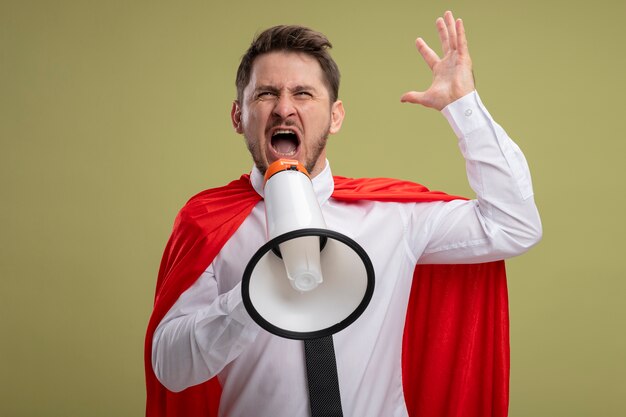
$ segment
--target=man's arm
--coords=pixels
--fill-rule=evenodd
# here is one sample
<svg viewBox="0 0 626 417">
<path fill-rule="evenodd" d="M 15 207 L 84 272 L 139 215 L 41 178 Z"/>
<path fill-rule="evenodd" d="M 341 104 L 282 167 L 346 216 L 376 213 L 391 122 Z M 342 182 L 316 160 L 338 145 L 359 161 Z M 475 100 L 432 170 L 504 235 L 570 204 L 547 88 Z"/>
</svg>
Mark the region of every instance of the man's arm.
<svg viewBox="0 0 626 417">
<path fill-rule="evenodd" d="M 183 293 L 161 321 L 154 334 L 152 348 L 152 363 L 155 374 L 161 383 L 170 390 L 176 392 L 206 381 L 218 373 L 241 353 L 245 347 L 254 341 L 259 329 L 246 312 L 242 302 L 240 285 L 223 294 L 219 294 L 212 264 L 192 286 Z"/>
<path fill-rule="evenodd" d="M 447 203 L 438 203 L 427 205 L 416 205 L 412 213 L 411 230 L 414 235 L 420 234 L 428 239 L 417 239 L 421 242 L 428 241 L 427 246 L 421 246 L 414 241 L 411 245 L 416 255 L 420 256 L 419 263 L 465 263 L 484 262 L 507 258 L 522 254 L 539 241 L 542 234 L 541 222 L 533 197 L 532 183 L 526 159 L 517 145 L 511 140 L 502 127 L 493 120 L 477 95 L 475 91 L 444 107 L 442 112 L 457 135 L 460 149 L 466 161 L 467 178 L 476 195 L 476 199 L 469 201 L 458 200 Z"/>
<path fill-rule="evenodd" d="M 411 222 L 412 230 L 427 238 L 409 242 L 420 263 L 458 263 L 491 261 L 521 254 L 541 239 L 542 232 L 540 219 L 534 202 L 530 173 L 524 156 L 519 148 L 492 118 L 482 103 L 476 91 L 464 27 L 461 19 L 455 20 L 451 12 L 447 11 L 442 18 L 438 18 L 436 22 L 443 53 L 441 59 L 420 37 L 416 41 L 417 49 L 433 72 L 432 85 L 424 92 L 411 91 L 404 94 L 400 101 L 419 104 L 442 111 L 458 137 L 461 151 L 466 161 L 467 174 L 470 185 L 476 193 L 477 199 L 425 206 L 416 206 Z M 427 246 L 419 245 L 426 241 Z"/>
</svg>

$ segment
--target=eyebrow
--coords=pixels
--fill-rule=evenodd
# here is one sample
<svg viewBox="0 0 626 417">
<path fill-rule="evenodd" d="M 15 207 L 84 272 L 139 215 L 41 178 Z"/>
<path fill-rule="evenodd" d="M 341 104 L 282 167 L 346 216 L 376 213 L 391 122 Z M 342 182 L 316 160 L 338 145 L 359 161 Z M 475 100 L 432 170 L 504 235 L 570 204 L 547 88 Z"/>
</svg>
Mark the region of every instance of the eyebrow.
<svg viewBox="0 0 626 417">
<path fill-rule="evenodd" d="M 278 88 L 270 85 L 258 85 L 254 90 L 254 92 L 265 91 L 274 92 L 278 92 L 279 90 Z"/>
<path fill-rule="evenodd" d="M 297 85 L 287 90 L 292 93 L 299 91 L 308 91 L 317 92 L 316 88 L 312 86 L 308 85 Z M 264 91 L 272 92 L 276 93 L 280 92 L 281 89 L 275 86 L 271 85 L 260 85 L 254 89 L 255 92 Z"/>
<path fill-rule="evenodd" d="M 303 91 L 311 91 L 315 92 L 316 90 L 313 86 L 305 85 L 298 85 L 291 89 L 290 90 L 289 88 L 290 92 Z"/>
</svg>

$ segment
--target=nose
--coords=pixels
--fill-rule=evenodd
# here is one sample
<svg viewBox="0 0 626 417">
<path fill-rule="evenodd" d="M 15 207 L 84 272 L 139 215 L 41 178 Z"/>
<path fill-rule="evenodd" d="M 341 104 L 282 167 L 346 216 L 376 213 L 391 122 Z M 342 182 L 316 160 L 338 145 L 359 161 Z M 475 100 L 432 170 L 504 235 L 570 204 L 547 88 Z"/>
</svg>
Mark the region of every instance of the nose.
<svg viewBox="0 0 626 417">
<path fill-rule="evenodd" d="M 281 94 L 276 101 L 273 111 L 274 114 L 282 119 L 286 119 L 291 116 L 295 114 L 296 110 L 292 99 L 289 95 L 285 94 Z"/>
</svg>

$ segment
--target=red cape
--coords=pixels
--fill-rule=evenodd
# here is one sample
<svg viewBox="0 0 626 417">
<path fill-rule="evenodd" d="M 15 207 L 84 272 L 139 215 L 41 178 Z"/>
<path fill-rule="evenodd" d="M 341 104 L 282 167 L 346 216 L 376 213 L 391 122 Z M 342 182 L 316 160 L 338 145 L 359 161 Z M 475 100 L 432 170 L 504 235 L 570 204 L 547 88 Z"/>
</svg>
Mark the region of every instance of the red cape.
<svg viewBox="0 0 626 417">
<path fill-rule="evenodd" d="M 410 417 L 506 417 L 508 408 L 509 361 L 509 336 L 508 301 L 504 261 L 490 263 L 461 265 L 418 265 L 415 270 L 404 333 L 402 361 L 405 399 Z M 148 327 L 145 342 L 145 364 L 147 395 L 146 417 L 217 417 L 221 389 L 216 378 L 178 393 L 170 392 L 157 381 L 151 365 L 152 337 L 158 324 L 180 295 L 198 279 L 261 198 L 252 188 L 248 175 L 225 186 L 204 191 L 191 198 L 177 216 L 172 234 L 165 249 L 158 276 L 154 308 Z M 351 179 L 334 176 L 335 188 L 332 197 L 346 202 L 362 200 L 405 202 L 448 201 L 461 198 L 432 191 L 416 183 L 387 179 Z"/>
</svg>

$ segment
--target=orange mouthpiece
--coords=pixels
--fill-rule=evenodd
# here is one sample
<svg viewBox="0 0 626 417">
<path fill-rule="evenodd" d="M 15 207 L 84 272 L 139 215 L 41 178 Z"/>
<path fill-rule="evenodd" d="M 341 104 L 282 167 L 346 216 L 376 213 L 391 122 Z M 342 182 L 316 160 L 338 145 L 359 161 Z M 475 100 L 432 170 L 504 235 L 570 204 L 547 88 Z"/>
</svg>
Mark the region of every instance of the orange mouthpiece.
<svg viewBox="0 0 626 417">
<path fill-rule="evenodd" d="M 296 160 L 283 159 L 279 159 L 271 164 L 267 169 L 264 177 L 266 182 L 271 177 L 277 173 L 287 170 L 295 170 L 299 171 L 303 173 L 310 178 L 309 174 L 305 167 Z"/>
</svg>

